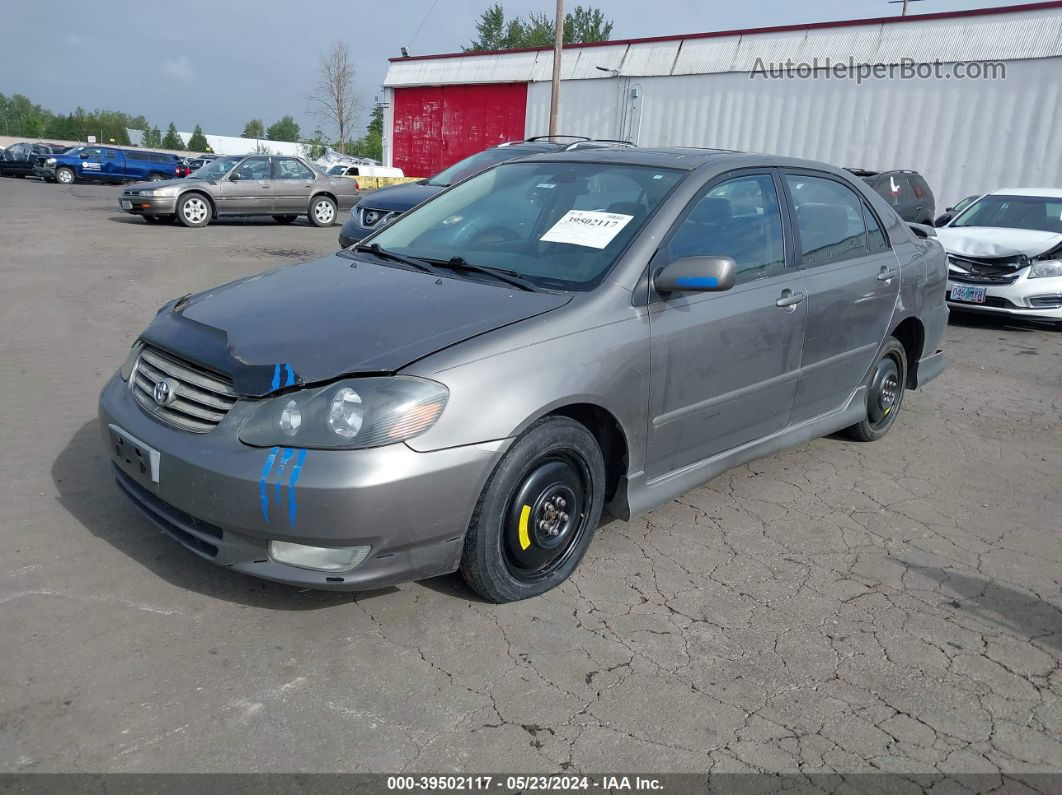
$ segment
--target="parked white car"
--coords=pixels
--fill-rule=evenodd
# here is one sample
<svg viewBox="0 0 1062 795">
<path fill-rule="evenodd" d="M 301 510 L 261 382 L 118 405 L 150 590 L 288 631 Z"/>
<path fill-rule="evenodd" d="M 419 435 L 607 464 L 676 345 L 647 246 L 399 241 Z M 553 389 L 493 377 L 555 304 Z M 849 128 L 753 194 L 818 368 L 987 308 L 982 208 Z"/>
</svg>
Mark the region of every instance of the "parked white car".
<svg viewBox="0 0 1062 795">
<path fill-rule="evenodd" d="M 326 173 L 330 176 L 356 177 L 360 176 L 383 177 L 404 177 L 404 172 L 399 168 L 357 163 L 353 164 L 347 163 L 338 163 L 329 167 Z"/>
<path fill-rule="evenodd" d="M 985 312 L 1053 322 L 1062 329 L 1062 189 L 1013 188 L 996 190 L 976 200 L 944 226 L 937 229 L 937 237 L 948 253 L 948 305 L 955 310 Z"/>
</svg>

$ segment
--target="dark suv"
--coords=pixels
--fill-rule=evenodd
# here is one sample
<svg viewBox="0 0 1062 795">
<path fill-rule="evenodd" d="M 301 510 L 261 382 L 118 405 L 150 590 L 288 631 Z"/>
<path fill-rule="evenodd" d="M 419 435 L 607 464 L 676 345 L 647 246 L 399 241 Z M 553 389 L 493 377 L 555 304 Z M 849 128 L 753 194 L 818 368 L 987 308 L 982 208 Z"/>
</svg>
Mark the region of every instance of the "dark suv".
<svg viewBox="0 0 1062 795">
<path fill-rule="evenodd" d="M 918 173 L 912 170 L 895 170 L 878 172 L 850 167 L 850 172 L 862 178 L 879 194 L 887 201 L 904 221 L 928 225 L 932 225 L 935 214 L 935 198 L 925 179 Z"/>
<path fill-rule="evenodd" d="M 65 151 L 68 147 L 56 144 L 21 142 L 12 145 L 5 150 L 0 150 L 0 175 L 23 178 L 34 175 L 34 164 L 38 157 L 48 157 Z"/>
<path fill-rule="evenodd" d="M 599 139 L 595 140 L 579 136 L 558 135 L 533 137 L 522 141 L 505 142 L 470 156 L 452 165 L 428 179 L 373 191 L 359 201 L 342 227 L 339 237 L 340 246 L 346 248 L 366 237 L 380 226 L 452 185 L 499 163 L 536 154 L 592 148 L 633 146 L 629 142 Z"/>
</svg>

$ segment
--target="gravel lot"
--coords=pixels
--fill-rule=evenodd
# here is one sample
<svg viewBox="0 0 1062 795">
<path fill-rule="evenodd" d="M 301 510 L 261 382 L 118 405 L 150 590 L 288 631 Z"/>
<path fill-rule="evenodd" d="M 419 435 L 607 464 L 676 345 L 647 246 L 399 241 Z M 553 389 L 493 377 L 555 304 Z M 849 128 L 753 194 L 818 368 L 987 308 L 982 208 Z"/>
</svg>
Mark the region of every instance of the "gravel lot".
<svg viewBox="0 0 1062 795">
<path fill-rule="evenodd" d="M 831 437 L 736 470 L 638 521 L 605 525 L 573 580 L 542 598 L 503 607 L 481 603 L 453 576 L 362 595 L 305 592 L 216 569 L 160 534 L 112 485 L 96 426 L 96 395 L 156 308 L 174 296 L 334 250 L 339 228 L 229 222 L 198 230 L 150 226 L 117 210 L 118 188 L 0 180 L 0 274 L 4 288 L 0 318 L 0 496 L 0 770 L 9 771 L 739 771 L 746 770 L 984 772 L 1062 771 L 1062 332 L 957 318 L 947 334 L 950 369 L 924 392 L 909 394 L 900 423 L 885 440 L 866 446 Z"/>
</svg>

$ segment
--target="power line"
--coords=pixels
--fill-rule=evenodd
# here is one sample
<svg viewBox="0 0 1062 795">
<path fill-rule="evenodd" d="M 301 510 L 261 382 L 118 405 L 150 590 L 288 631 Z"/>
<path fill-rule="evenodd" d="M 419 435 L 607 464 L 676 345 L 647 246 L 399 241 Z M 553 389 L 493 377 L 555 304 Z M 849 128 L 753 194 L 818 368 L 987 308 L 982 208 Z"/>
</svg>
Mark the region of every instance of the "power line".
<svg viewBox="0 0 1062 795">
<path fill-rule="evenodd" d="M 411 48 L 416 40 L 427 21 L 437 4 L 439 0 L 434 0 L 421 22 L 409 43 L 408 47 Z"/>
</svg>

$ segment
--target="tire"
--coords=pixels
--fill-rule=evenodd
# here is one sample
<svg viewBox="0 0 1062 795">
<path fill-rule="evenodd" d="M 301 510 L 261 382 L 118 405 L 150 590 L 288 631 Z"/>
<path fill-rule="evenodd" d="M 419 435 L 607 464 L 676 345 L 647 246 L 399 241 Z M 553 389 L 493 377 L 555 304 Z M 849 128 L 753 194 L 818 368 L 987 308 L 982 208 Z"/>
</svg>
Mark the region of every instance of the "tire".
<svg viewBox="0 0 1062 795">
<path fill-rule="evenodd" d="M 176 216 L 179 223 L 187 227 L 194 228 L 205 227 L 210 222 L 212 215 L 212 208 L 207 198 L 201 193 L 193 192 L 183 195 L 178 201 L 176 207 Z"/>
<path fill-rule="evenodd" d="M 276 215 L 272 216 L 275 222 L 279 224 L 288 224 L 292 223 L 296 220 L 297 216 L 295 215 Z"/>
<path fill-rule="evenodd" d="M 460 570 L 467 584 L 482 597 L 496 603 L 510 602 L 539 595 L 561 584 L 574 571 L 592 540 L 604 503 L 605 469 L 603 456 L 594 436 L 583 425 L 565 417 L 549 417 L 535 423 L 513 443 L 489 479 L 476 506 L 465 539 Z"/>
<path fill-rule="evenodd" d="M 161 221 L 159 217 L 155 216 L 144 215 L 143 218 L 146 223 L 151 224 L 157 224 Z"/>
<path fill-rule="evenodd" d="M 308 214 L 309 221 L 315 226 L 320 227 L 328 227 L 334 225 L 337 215 L 337 205 L 333 200 L 326 196 L 319 196 L 312 199 L 309 207 Z"/>
<path fill-rule="evenodd" d="M 153 182 L 158 182 L 164 180 L 164 175 L 157 173 L 150 173 L 148 177 L 148 181 Z"/>
<path fill-rule="evenodd" d="M 852 439 L 862 442 L 876 441 L 884 436 L 893 425 L 900 411 L 906 390 L 907 372 L 907 351 L 897 339 L 889 337 L 868 377 L 867 384 L 867 418 L 845 429 L 845 433 Z"/>
<path fill-rule="evenodd" d="M 76 177 L 75 172 L 70 167 L 60 167 L 56 172 L 56 181 L 60 184 L 67 185 L 75 183 Z"/>
</svg>

